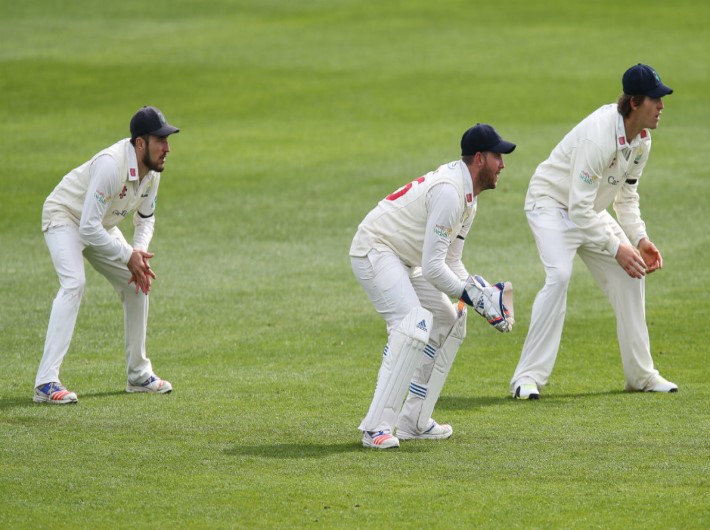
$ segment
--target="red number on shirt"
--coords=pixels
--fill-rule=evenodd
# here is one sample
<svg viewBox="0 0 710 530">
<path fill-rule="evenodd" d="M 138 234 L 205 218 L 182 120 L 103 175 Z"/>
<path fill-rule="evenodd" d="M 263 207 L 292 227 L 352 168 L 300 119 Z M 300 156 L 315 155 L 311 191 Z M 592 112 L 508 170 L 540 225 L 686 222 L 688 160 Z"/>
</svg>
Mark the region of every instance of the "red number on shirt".
<svg viewBox="0 0 710 530">
<path fill-rule="evenodd" d="M 407 184 L 398 190 L 391 194 L 386 197 L 387 200 L 394 201 L 396 200 L 408 192 L 412 187 L 414 183 L 422 183 L 425 179 L 424 175 L 415 180 Z"/>
</svg>

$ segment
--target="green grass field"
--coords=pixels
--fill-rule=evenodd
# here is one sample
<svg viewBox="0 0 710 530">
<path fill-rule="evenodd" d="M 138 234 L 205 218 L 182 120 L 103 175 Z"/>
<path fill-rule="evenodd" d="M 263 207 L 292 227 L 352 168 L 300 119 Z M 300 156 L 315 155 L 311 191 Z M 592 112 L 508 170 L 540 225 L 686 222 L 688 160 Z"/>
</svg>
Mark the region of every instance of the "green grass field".
<svg viewBox="0 0 710 530">
<path fill-rule="evenodd" d="M 0 528 L 579 528 L 710 529 L 709 301 L 707 262 L 710 183 L 707 167 L 710 78 L 710 4 L 686 0 L 620 6 L 619 2 L 508 1 L 495 4 L 463 1 L 240 0 L 8 2 L 0 2 L 1 179 L 0 194 Z M 409 442 L 393 453 L 361 449 L 358 425 L 369 404 L 385 339 L 385 328 L 350 271 L 348 249 L 357 224 L 382 196 L 457 155 L 461 132 L 477 122 L 488 122 L 517 144 L 496 191 L 483 193 L 464 257 L 469 269 L 491 280 L 512 280 L 516 289 L 516 330 L 502 336 L 474 315 L 434 417 L 455 427 L 454 437 L 444 443 Z M 652 238 L 664 254 L 665 269 L 647 279 L 647 314 L 656 367 L 682 389 L 677 395 L 626 394 L 610 307 L 580 261 L 575 267 L 561 351 L 551 381 L 539 402 L 515 402 L 508 396 L 508 382 L 517 362 L 543 272 L 521 207 L 530 174 L 565 132 L 593 109 L 618 97 L 622 71 L 638 61 L 653 65 L 676 92 L 668 98 L 641 187 L 642 209 Z M 174 383 L 169 396 L 125 394 L 122 309 L 108 282 L 91 270 L 72 346 L 62 368 L 62 381 L 80 396 L 76 407 L 34 405 L 31 398 L 51 305 L 58 285 L 40 229 L 41 203 L 66 172 L 128 133 L 129 117 L 143 104 L 157 105 L 182 132 L 170 139 L 172 149 L 162 181 L 153 250 L 157 280 L 151 298 L 148 350 L 158 374 Z"/>
</svg>

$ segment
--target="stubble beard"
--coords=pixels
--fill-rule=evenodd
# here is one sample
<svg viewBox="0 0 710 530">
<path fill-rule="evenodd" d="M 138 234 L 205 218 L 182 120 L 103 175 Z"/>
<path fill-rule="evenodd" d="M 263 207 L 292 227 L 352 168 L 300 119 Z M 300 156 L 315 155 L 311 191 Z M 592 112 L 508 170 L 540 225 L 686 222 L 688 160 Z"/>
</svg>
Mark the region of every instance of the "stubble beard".
<svg viewBox="0 0 710 530">
<path fill-rule="evenodd" d="M 149 150 L 147 147 L 143 157 L 143 163 L 150 171 L 159 172 L 157 173 L 163 172 L 164 166 L 159 166 L 151 160 Z"/>
</svg>

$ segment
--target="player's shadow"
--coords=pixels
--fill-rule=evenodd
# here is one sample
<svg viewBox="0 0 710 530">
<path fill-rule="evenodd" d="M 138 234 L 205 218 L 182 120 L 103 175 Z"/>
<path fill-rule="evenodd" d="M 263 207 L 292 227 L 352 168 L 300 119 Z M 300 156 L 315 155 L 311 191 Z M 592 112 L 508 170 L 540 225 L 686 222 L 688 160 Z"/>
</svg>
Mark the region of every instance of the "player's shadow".
<svg viewBox="0 0 710 530">
<path fill-rule="evenodd" d="M 441 396 L 437 404 L 437 409 L 458 410 L 466 410 L 493 406 L 510 405 L 514 405 L 525 402 L 520 400 L 516 400 L 509 396 L 479 396 L 475 397 L 463 396 Z M 556 402 L 573 399 L 603 397 L 618 395 L 631 395 L 635 394 L 621 390 L 608 390 L 610 391 L 557 394 L 553 392 L 544 394 L 541 400 L 529 400 L 530 403 L 547 402 Z"/>
<path fill-rule="evenodd" d="M 240 457 L 244 456 L 277 459 L 300 459 L 323 458 L 334 454 L 353 453 L 366 453 L 370 454 L 381 453 L 387 453 L 392 450 L 382 451 L 376 451 L 366 448 L 365 449 L 358 440 L 353 442 L 329 444 L 311 443 L 288 443 L 257 445 L 236 445 L 223 451 L 225 455 Z M 416 453 L 427 452 L 433 444 L 419 444 L 415 442 L 405 442 L 407 453 Z"/>
<path fill-rule="evenodd" d="M 36 403 L 33 401 L 31 393 L 28 397 L 14 397 L 8 398 L 0 396 L 0 410 L 8 410 L 16 408 L 28 408 L 45 406 L 62 408 L 67 407 L 72 407 L 79 404 L 62 405 L 58 405 L 50 403 Z M 90 399 L 117 396 L 124 396 L 129 397 L 132 395 L 122 390 L 115 390 L 113 391 L 86 393 L 81 393 L 79 396 L 79 401 Z"/>
<path fill-rule="evenodd" d="M 323 444 L 313 443 L 282 443 L 278 444 L 250 445 L 236 445 L 223 451 L 225 455 L 236 456 L 245 456 L 282 459 L 321 458 L 336 454 L 354 452 L 358 450 L 360 446 L 354 443 Z"/>
</svg>

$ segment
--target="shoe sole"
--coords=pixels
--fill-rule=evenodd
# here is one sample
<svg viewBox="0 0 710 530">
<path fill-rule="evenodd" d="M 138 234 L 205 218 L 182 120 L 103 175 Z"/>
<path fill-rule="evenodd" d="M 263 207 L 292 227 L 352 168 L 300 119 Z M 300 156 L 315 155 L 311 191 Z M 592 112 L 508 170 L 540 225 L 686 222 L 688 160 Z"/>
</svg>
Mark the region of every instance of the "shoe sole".
<svg viewBox="0 0 710 530">
<path fill-rule="evenodd" d="M 539 393 L 532 393 L 530 394 L 526 397 L 521 397 L 520 394 L 520 387 L 517 387 L 516 390 L 515 395 L 515 399 L 524 400 L 539 400 L 540 396 Z"/>
<path fill-rule="evenodd" d="M 33 396 L 33 402 L 38 403 L 48 403 L 58 405 L 70 405 L 78 403 L 78 399 L 64 401 L 60 400 L 53 400 L 48 397 Z"/>
<path fill-rule="evenodd" d="M 397 437 L 401 440 L 414 440 L 418 439 L 433 440 L 440 440 L 452 438 L 453 432 L 442 435 L 438 435 L 424 434 L 417 435 L 405 432 L 397 431 Z"/>
<path fill-rule="evenodd" d="M 167 390 L 162 390 L 154 391 L 147 389 L 144 387 L 139 387 L 127 386 L 125 390 L 129 393 L 143 393 L 164 394 L 168 394 L 172 392 L 172 388 Z"/>
<path fill-rule="evenodd" d="M 373 444 L 368 444 L 364 443 L 362 444 L 364 448 L 373 449 L 384 450 L 397 449 L 400 447 L 399 444 L 390 446 L 377 445 Z"/>
</svg>

